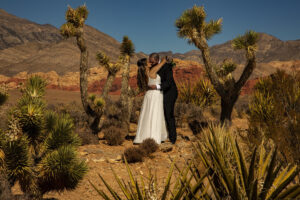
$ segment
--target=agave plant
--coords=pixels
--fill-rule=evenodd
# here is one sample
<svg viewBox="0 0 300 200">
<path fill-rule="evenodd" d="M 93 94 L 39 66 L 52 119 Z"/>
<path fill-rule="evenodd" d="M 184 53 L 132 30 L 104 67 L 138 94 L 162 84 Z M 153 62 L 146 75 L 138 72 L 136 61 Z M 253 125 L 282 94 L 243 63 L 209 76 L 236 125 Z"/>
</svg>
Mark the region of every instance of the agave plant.
<svg viewBox="0 0 300 200">
<path fill-rule="evenodd" d="M 0 165 L 1 170 L 5 170 L 10 181 L 13 185 L 17 181 L 19 181 L 22 191 L 33 199 L 41 199 L 44 193 L 55 190 L 60 191 L 65 189 L 70 190 L 75 188 L 83 177 L 87 170 L 86 164 L 78 159 L 76 149 L 80 144 L 80 140 L 77 134 L 74 133 L 74 125 L 72 119 L 66 114 L 58 114 L 47 110 L 44 103 L 41 104 L 44 93 L 45 87 L 44 81 L 39 77 L 31 77 L 28 81 L 23 91 L 23 95 L 17 105 L 10 114 L 10 128 L 0 135 L 1 157 L 2 165 Z M 17 132 L 12 138 L 9 134 L 13 134 Z M 12 128 L 15 130 L 10 130 Z"/>
<path fill-rule="evenodd" d="M 191 192 L 196 192 L 201 187 L 198 185 L 202 185 L 202 180 L 204 179 L 205 175 L 199 180 L 198 184 L 191 188 L 190 183 L 193 177 L 188 175 L 189 170 L 192 169 L 190 164 L 183 170 L 178 170 L 182 173 L 176 180 L 173 188 L 171 188 L 171 181 L 175 167 L 179 169 L 175 164 L 176 161 L 173 161 L 166 179 L 164 188 L 161 194 L 159 194 L 157 186 L 157 181 L 156 176 L 153 175 L 151 171 L 150 172 L 147 181 L 142 177 L 140 177 L 140 184 L 138 183 L 137 178 L 134 177 L 132 171 L 129 166 L 125 158 L 125 163 L 130 180 L 127 185 L 124 180 L 121 180 L 112 168 L 112 172 L 118 185 L 122 191 L 124 197 L 129 200 L 149 200 L 156 199 L 165 200 L 167 199 L 178 200 L 193 197 Z M 105 180 L 99 173 L 99 176 L 101 180 L 109 191 L 109 194 L 98 188 L 90 181 L 89 181 L 92 186 L 103 199 L 109 200 L 112 199 L 108 196 L 113 196 L 113 199 L 122 199 L 121 195 L 116 192 Z"/>
<path fill-rule="evenodd" d="M 197 154 L 205 166 L 212 171 L 213 180 L 218 185 L 214 184 L 210 185 L 214 187 L 215 195 L 221 198 L 242 199 L 295 199 L 300 195 L 300 184 L 293 184 L 293 181 L 299 172 L 299 168 L 296 166 L 288 166 L 283 169 L 281 164 L 276 163 L 277 149 L 272 149 L 268 154 L 262 145 L 260 146 L 259 159 L 257 161 L 257 153 L 256 147 L 251 156 L 250 162 L 247 163 L 244 155 L 236 139 L 234 140 L 230 133 L 223 128 L 210 126 L 204 135 L 205 139 L 200 143 L 199 141 L 195 148 Z"/>
</svg>

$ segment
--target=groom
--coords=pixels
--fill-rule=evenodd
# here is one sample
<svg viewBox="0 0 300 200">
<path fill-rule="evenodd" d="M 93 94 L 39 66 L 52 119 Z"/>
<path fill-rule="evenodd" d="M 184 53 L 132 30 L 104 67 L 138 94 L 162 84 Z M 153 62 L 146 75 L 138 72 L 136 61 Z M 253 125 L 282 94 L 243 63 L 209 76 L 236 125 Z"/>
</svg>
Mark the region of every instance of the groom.
<svg viewBox="0 0 300 200">
<path fill-rule="evenodd" d="M 175 103 L 177 98 L 178 94 L 177 88 L 173 77 L 173 72 L 171 63 L 167 62 L 157 73 L 161 78 L 161 84 L 157 85 L 151 85 L 150 84 L 149 89 L 155 90 L 159 90 L 163 91 L 163 102 L 164 112 L 168 133 L 169 131 L 169 139 L 172 144 L 175 144 L 177 136 L 175 123 L 174 110 Z M 149 55 L 149 63 L 150 63 L 152 67 L 160 63 L 160 58 L 158 53 L 153 53 Z"/>
</svg>

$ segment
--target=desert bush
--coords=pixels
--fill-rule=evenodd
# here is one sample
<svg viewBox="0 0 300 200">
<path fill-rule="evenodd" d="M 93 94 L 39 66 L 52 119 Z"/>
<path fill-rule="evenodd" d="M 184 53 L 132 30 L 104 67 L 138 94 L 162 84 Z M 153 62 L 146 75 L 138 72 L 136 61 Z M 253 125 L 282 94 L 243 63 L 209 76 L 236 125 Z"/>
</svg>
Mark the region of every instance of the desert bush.
<svg viewBox="0 0 300 200">
<path fill-rule="evenodd" d="M 81 105 L 74 101 L 73 102 L 67 103 L 59 103 L 55 105 L 52 104 L 48 105 L 48 109 L 52 110 L 58 113 L 67 114 L 73 119 L 74 124 L 76 127 L 80 127 L 85 126 L 88 120 L 88 117 L 84 111 Z"/>
<path fill-rule="evenodd" d="M 80 138 L 82 142 L 81 141 L 81 145 L 94 144 L 98 144 L 98 138 L 88 126 L 88 117 L 84 111 L 81 105 L 74 101 L 66 104 L 62 103 L 61 103 L 54 105 L 52 104 L 47 106 L 48 109 L 61 114 L 68 114 L 73 120 L 76 132 Z"/>
<path fill-rule="evenodd" d="M 287 74 L 283 71 L 278 70 L 277 72 L 265 78 L 260 79 L 258 83 L 255 86 L 254 94 L 249 105 L 250 114 L 249 115 L 249 128 L 248 130 L 249 138 L 255 138 L 251 135 L 256 135 L 256 141 L 261 142 L 263 138 L 272 139 L 278 147 L 283 156 L 282 160 L 286 162 L 291 162 L 300 163 L 300 72 L 291 75 Z"/>
<path fill-rule="evenodd" d="M 113 145 L 118 145 L 122 144 L 126 135 L 127 130 L 126 125 L 122 119 L 124 116 L 121 109 L 121 105 L 120 101 L 116 101 L 108 100 L 106 106 L 104 113 L 104 118 L 103 122 L 101 126 L 102 131 L 108 136 L 105 138 L 108 144 Z"/>
<path fill-rule="evenodd" d="M 179 102 L 175 104 L 174 113 L 176 125 L 176 127 L 183 127 L 183 124 L 191 122 L 195 120 L 200 121 L 204 121 L 203 110 L 203 108 L 201 108 L 192 104 L 181 103 Z"/>
<path fill-rule="evenodd" d="M 144 140 L 139 146 L 139 148 L 143 150 L 144 151 L 146 156 L 148 156 L 153 153 L 157 151 L 159 147 L 155 140 L 151 138 L 148 138 Z"/>
<path fill-rule="evenodd" d="M 93 134 L 92 130 L 87 127 L 88 126 L 84 126 L 82 127 L 77 127 L 76 126 L 75 131 L 78 135 L 81 140 L 81 145 L 95 144 L 99 144 L 99 140 L 97 135 Z"/>
<path fill-rule="evenodd" d="M 253 150 L 249 160 L 248 161 L 244 155 L 243 150 L 237 140 L 230 131 L 226 130 L 223 126 L 209 126 L 202 139 L 198 141 L 195 149 L 199 158 L 198 161 L 203 164 L 205 168 L 210 169 L 210 175 L 214 184 L 210 185 L 214 187 L 215 195 L 223 199 L 274 199 L 297 198 L 300 194 L 300 184 L 293 184 L 293 182 L 298 175 L 300 169 L 295 165 L 290 165 L 284 168 L 283 168 L 281 163 L 276 160 L 277 149 L 273 147 L 268 153 L 263 145 L 260 145 L 260 147 Z"/>
<path fill-rule="evenodd" d="M 133 104 L 130 118 L 130 122 L 133 123 L 138 123 L 139 115 L 136 113 L 139 113 L 141 110 L 142 105 L 143 101 L 143 98 L 137 97 L 136 97 L 133 102 Z"/>
<path fill-rule="evenodd" d="M 103 131 L 104 133 L 104 137 L 107 143 L 108 144 L 114 146 L 120 145 L 124 142 L 125 138 L 125 134 L 124 134 L 123 130 L 119 129 L 121 128 L 113 127 L 113 126 L 108 128 Z"/>
<path fill-rule="evenodd" d="M 5 130 L 3 135 L 5 139 L 1 143 L 4 156 L 3 164 L 1 168 L 6 171 L 12 185 L 18 180 L 22 191 L 32 199 L 41 199 L 44 194 L 54 190 L 58 191 L 74 189 L 83 177 L 87 170 L 86 164 L 78 159 L 76 150 L 81 141 L 77 134 L 74 133 L 74 124 L 71 118 L 68 114 L 60 114 L 46 109 L 46 102 L 42 99 L 45 92 L 45 84 L 44 80 L 37 76 L 33 76 L 27 82 L 25 88 L 22 89 L 22 96 L 16 105 L 9 114 L 10 124 L 8 130 Z"/>
<path fill-rule="evenodd" d="M 126 149 L 125 150 L 123 155 L 123 159 L 125 162 L 125 158 L 126 159 L 128 163 L 142 162 L 143 160 L 143 158 L 145 154 L 141 148 L 137 147 L 130 147 Z"/>
<path fill-rule="evenodd" d="M 192 83 L 188 82 L 185 82 L 178 84 L 178 90 L 179 94 L 178 99 L 179 102 L 189 104 L 193 104 L 197 106 L 204 107 L 213 105 L 217 100 L 217 94 L 208 80 L 204 80 L 199 78 L 196 82 Z"/>
</svg>

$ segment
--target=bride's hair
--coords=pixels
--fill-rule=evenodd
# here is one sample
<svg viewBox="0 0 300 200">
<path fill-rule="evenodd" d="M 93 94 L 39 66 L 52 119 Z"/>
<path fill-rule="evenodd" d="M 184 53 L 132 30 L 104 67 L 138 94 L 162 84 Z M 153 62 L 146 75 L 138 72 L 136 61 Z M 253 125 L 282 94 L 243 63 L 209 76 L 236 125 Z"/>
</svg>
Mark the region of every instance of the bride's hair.
<svg viewBox="0 0 300 200">
<path fill-rule="evenodd" d="M 147 59 L 146 58 L 142 58 L 137 61 L 138 70 L 137 77 L 137 84 L 140 90 L 141 91 L 145 91 L 147 90 L 148 78 L 146 74 Z"/>
</svg>

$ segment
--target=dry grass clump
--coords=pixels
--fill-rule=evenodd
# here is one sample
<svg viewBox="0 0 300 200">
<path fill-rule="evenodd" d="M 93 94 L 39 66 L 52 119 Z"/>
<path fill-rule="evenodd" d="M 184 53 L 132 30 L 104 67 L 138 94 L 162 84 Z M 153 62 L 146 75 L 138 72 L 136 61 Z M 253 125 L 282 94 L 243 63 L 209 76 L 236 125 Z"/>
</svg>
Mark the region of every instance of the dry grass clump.
<svg viewBox="0 0 300 200">
<path fill-rule="evenodd" d="M 142 162 L 144 157 L 150 157 L 152 153 L 156 152 L 157 151 L 159 147 L 155 140 L 151 138 L 147 138 L 137 147 L 130 147 L 124 150 L 123 160 L 126 160 L 124 159 L 125 157 L 128 163 Z"/>
<path fill-rule="evenodd" d="M 157 151 L 159 147 L 157 143 L 156 143 L 154 139 L 150 138 L 146 139 L 139 145 L 139 148 L 143 150 L 145 152 L 145 156 L 148 156 L 153 153 Z"/>
<path fill-rule="evenodd" d="M 104 133 L 104 137 L 107 143 L 108 144 L 112 146 L 115 146 L 120 145 L 124 142 L 125 138 L 124 134 L 120 128 L 115 127 L 111 127 L 109 128 L 108 128 L 103 131 Z"/>
<path fill-rule="evenodd" d="M 126 149 L 125 149 L 123 157 L 123 159 L 124 161 L 126 157 L 127 162 L 130 163 L 141 162 L 143 161 L 144 153 L 139 147 L 130 147 Z"/>
</svg>

